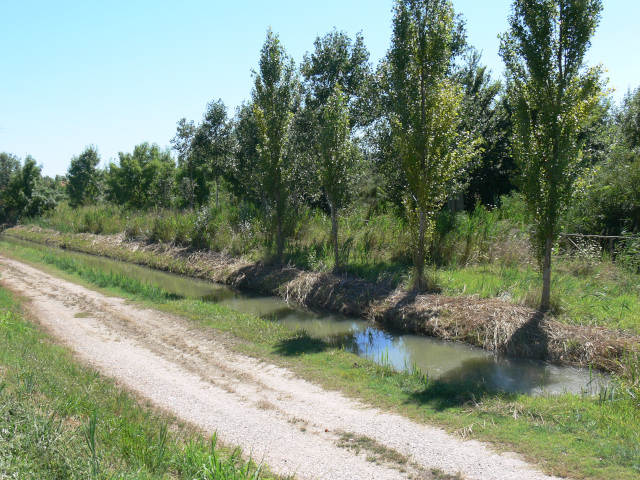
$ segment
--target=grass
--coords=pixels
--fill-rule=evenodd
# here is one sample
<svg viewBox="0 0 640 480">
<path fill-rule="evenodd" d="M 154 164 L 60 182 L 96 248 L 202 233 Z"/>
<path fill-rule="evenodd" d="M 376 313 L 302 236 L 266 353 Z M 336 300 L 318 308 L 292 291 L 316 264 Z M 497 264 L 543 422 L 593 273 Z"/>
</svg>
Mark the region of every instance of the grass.
<svg viewBox="0 0 640 480">
<path fill-rule="evenodd" d="M 557 257 L 552 278 L 552 306 L 558 320 L 568 323 L 626 330 L 640 334 L 640 279 L 637 275 L 615 266 L 612 262 L 600 261 L 587 264 L 584 260 L 567 257 Z M 505 266 L 497 264 L 471 265 L 463 268 L 438 270 L 437 276 L 444 294 L 455 295 L 476 295 L 482 298 L 500 298 L 535 308 L 539 305 L 539 293 L 541 289 L 541 279 L 537 269 L 531 266 Z"/>
<path fill-rule="evenodd" d="M 408 463 L 409 459 L 404 455 L 381 444 L 375 440 L 369 437 L 361 435 L 357 435 L 350 432 L 340 432 L 340 439 L 337 446 L 355 451 L 356 455 L 363 451 L 368 452 L 368 456 L 375 462 L 386 462 L 404 465 Z"/>
<path fill-rule="evenodd" d="M 238 313 L 218 305 L 197 300 L 160 295 L 130 283 L 118 283 L 117 279 L 107 286 L 113 292 L 151 304 L 160 309 L 188 317 L 201 327 L 231 334 L 240 341 L 230 343 L 235 350 L 287 367 L 303 377 L 385 409 L 391 410 L 419 421 L 437 424 L 462 437 L 490 441 L 499 449 L 516 451 L 539 465 L 548 473 L 575 478 L 610 478 L 631 479 L 640 476 L 640 433 L 636 427 L 640 422 L 640 358 L 628 358 L 630 377 L 613 379 L 610 386 L 594 395 L 572 395 L 531 397 L 491 391 L 479 384 L 456 385 L 444 383 L 425 376 L 418 370 L 396 372 L 388 365 L 377 365 L 319 341 L 310 342 L 305 332 L 294 332 L 266 320 Z M 17 257 L 26 256 L 34 262 L 40 254 L 14 248 L 10 253 Z M 38 384 L 27 375 L 20 381 L 23 389 L 37 388 Z M 158 439 L 160 424 L 146 438 Z M 68 274 L 80 276 L 82 269 L 67 269 Z M 92 409 L 83 410 L 84 419 L 89 418 Z"/>
<path fill-rule="evenodd" d="M 23 316 L 20 307 L 7 291 L 0 289 L 0 478 L 41 479 L 244 479 L 273 478 L 266 470 L 242 458 L 241 451 L 218 447 L 216 437 L 204 438 L 193 429 L 171 417 L 157 412 L 90 368 L 79 366 L 65 349 L 54 345 Z"/>
</svg>

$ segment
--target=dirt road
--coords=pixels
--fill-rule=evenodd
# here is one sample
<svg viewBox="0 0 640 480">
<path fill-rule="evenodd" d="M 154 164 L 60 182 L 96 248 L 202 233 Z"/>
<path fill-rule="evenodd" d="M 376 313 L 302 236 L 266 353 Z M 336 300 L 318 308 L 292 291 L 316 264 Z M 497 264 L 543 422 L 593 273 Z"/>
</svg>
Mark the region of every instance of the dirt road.
<svg viewBox="0 0 640 480">
<path fill-rule="evenodd" d="M 482 443 L 455 438 L 438 429 L 412 422 L 402 417 L 380 411 L 297 378 L 290 371 L 229 351 L 223 338 L 196 328 L 188 321 L 157 311 L 138 307 L 118 298 L 109 297 L 44 273 L 21 262 L 0 257 L 0 284 L 30 300 L 29 308 L 47 331 L 73 349 L 82 360 L 163 408 L 211 433 L 217 431 L 220 439 L 229 445 L 239 445 L 255 459 L 264 461 L 274 472 L 302 479 L 381 479 L 430 478 L 432 469 L 438 469 L 449 474 L 461 474 L 462 478 L 508 480 L 551 479 L 512 455 L 494 453 Z M 409 460 L 405 462 L 386 461 L 365 448 L 343 448 L 354 437 L 366 437 Z"/>
</svg>

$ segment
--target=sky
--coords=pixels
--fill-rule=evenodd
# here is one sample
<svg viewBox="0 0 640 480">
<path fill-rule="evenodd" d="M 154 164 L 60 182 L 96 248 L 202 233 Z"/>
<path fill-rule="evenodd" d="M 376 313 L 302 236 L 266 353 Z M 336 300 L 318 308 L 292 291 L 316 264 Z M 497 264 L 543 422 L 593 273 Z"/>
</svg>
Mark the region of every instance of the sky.
<svg viewBox="0 0 640 480">
<path fill-rule="evenodd" d="M 24 159 L 28 153 L 43 167 L 43 175 L 66 174 L 71 158 L 92 144 L 98 148 L 103 165 L 116 160 L 119 152 L 131 152 L 136 145 L 146 141 L 169 147 L 179 118 L 200 121 L 209 101 L 222 99 L 233 117 L 236 107 L 251 97 L 252 71 L 258 68 L 259 54 L 269 27 L 278 35 L 288 54 L 299 64 L 305 53 L 313 50 L 313 41 L 335 28 L 353 37 L 361 31 L 374 68 L 385 54 L 391 39 L 392 0 L 255 1 L 155 0 L 68 1 L 0 0 L 0 149 Z M 605 0 L 602 19 L 587 56 L 588 65 L 603 63 L 617 102 L 628 90 L 640 87 L 640 30 L 636 24 L 640 14 L 640 1 Z M 482 52 L 482 60 L 498 79 L 503 72 L 498 35 L 507 31 L 511 0 L 453 0 L 455 11 L 464 15 L 467 25 L 468 42 Z"/>
</svg>

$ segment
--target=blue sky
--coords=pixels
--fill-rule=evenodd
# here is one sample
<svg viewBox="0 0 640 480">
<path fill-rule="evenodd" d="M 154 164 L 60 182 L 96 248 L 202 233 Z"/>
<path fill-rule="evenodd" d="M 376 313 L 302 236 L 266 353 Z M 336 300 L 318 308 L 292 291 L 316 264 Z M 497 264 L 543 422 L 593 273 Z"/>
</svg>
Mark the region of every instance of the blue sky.
<svg viewBox="0 0 640 480">
<path fill-rule="evenodd" d="M 241 102 L 249 98 L 252 86 L 251 70 L 257 68 L 259 52 L 270 26 L 298 65 L 315 40 L 335 27 L 353 37 L 361 30 L 374 67 L 390 46 L 392 0 L 328 0 L 316 2 L 238 0 L 234 2 L 202 1 L 60 1 L 0 0 L 0 151 L 8 151 L 23 159 L 29 153 L 43 166 L 43 175 L 65 174 L 71 158 L 89 145 L 97 146 L 104 163 L 145 140 L 166 147 L 175 133 L 176 123 L 182 116 L 199 122 L 209 101 L 221 98 L 229 108 L 230 116 Z M 601 63 L 607 68 L 611 86 L 616 88 L 615 98 L 619 100 L 626 91 L 640 86 L 640 62 L 638 58 L 640 1 L 604 0 L 603 18 L 588 55 L 589 64 Z M 512 3 L 508 0 L 454 0 L 454 9 L 466 17 L 468 41 L 483 52 L 483 62 L 491 68 L 495 78 L 502 73 L 497 35 L 505 31 Z"/>
</svg>

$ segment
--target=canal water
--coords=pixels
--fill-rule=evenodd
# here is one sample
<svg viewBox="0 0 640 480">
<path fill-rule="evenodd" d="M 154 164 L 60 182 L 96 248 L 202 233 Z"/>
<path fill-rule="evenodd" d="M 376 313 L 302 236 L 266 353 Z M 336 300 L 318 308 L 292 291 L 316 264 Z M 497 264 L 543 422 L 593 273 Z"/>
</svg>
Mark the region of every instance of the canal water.
<svg viewBox="0 0 640 480">
<path fill-rule="evenodd" d="M 420 335 L 387 331 L 361 319 L 328 312 L 307 309 L 292 305 L 277 297 L 241 292 L 226 286 L 184 276 L 176 275 L 133 264 L 112 260 L 107 258 L 59 249 L 0 235 L 0 242 L 25 246 L 72 258 L 90 267 L 108 272 L 118 273 L 159 287 L 166 291 L 185 297 L 197 298 L 221 304 L 237 311 L 257 316 L 283 324 L 292 329 L 302 329 L 312 337 L 375 361 L 388 363 L 398 370 L 417 368 L 431 377 L 447 382 L 466 382 L 483 385 L 489 388 L 534 395 L 547 394 L 575 393 L 596 394 L 608 380 L 601 375 L 592 373 L 587 369 L 553 365 L 538 361 L 505 357 L 462 343 L 444 341 Z"/>
</svg>

